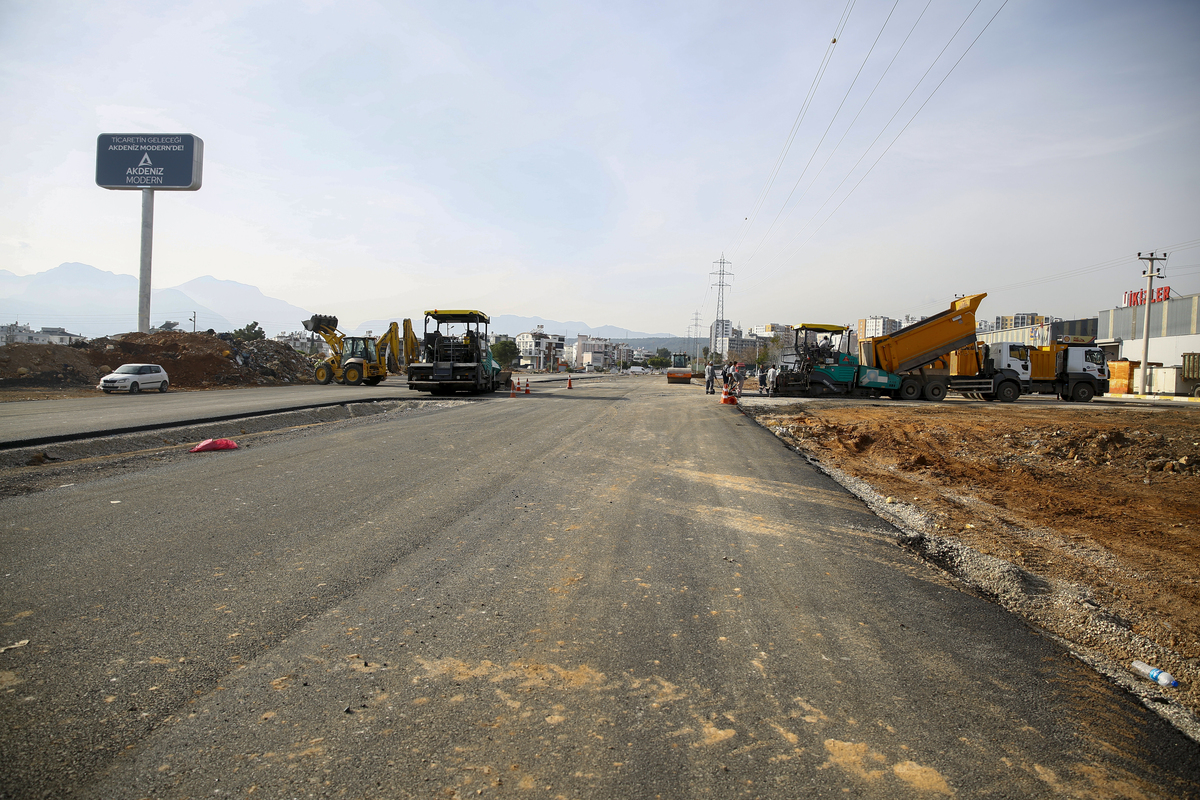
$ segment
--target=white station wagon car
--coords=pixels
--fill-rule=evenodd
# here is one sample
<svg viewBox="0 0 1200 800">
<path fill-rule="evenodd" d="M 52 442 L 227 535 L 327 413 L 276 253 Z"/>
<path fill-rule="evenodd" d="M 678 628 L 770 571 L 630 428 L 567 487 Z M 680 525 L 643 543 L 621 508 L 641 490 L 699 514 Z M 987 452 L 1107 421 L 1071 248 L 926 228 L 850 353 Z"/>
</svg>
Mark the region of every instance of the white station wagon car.
<svg viewBox="0 0 1200 800">
<path fill-rule="evenodd" d="M 132 394 L 145 389 L 156 388 L 161 392 L 168 391 L 169 379 L 165 370 L 157 364 L 126 364 L 119 367 L 113 372 L 103 377 L 98 387 L 105 393 L 110 393 L 114 391 L 127 391 Z"/>
</svg>

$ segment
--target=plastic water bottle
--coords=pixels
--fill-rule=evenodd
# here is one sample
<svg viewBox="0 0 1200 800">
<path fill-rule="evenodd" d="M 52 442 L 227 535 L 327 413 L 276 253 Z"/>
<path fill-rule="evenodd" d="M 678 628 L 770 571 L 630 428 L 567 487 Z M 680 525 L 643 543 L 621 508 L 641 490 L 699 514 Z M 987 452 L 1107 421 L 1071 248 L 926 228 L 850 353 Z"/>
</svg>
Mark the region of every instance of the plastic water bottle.
<svg viewBox="0 0 1200 800">
<path fill-rule="evenodd" d="M 1144 662 L 1135 660 L 1131 666 L 1136 673 L 1164 687 L 1178 687 L 1178 681 L 1169 673 L 1163 670 L 1152 667 Z"/>
</svg>

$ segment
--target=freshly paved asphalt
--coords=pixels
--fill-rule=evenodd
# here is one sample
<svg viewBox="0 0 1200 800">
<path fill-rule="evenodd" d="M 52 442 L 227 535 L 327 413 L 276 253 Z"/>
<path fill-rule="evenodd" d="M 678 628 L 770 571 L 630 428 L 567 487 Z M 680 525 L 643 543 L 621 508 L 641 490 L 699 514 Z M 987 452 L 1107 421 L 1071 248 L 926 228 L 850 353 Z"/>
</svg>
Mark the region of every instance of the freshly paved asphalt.
<svg viewBox="0 0 1200 800">
<path fill-rule="evenodd" d="M 1200 794 L 1200 749 L 1128 695 L 996 605 L 965 593 L 896 544 L 890 530 L 855 499 L 736 411 L 692 387 L 626 379 L 325 427 L 231 452 L 205 454 L 107 478 L 0 501 L 0 646 L 24 639 L 29 644 L 0 654 L 0 797 L 662 797 L 1180 797 Z"/>
<path fill-rule="evenodd" d="M 389 399 L 432 400 L 431 394 L 409 390 L 403 378 L 391 377 L 377 386 L 314 385 L 201 391 L 144 392 L 136 395 L 96 393 L 96 397 L 49 401 L 0 403 L 0 447 L 35 445 L 87 436 L 96 436 L 150 429 L 177 424 L 213 421 L 305 408 Z M 532 376 L 533 383 L 543 382 L 553 385 L 566 381 L 565 376 Z M 575 375 L 574 383 L 608 379 L 600 375 Z M 484 397 L 502 396 L 498 393 Z"/>
</svg>

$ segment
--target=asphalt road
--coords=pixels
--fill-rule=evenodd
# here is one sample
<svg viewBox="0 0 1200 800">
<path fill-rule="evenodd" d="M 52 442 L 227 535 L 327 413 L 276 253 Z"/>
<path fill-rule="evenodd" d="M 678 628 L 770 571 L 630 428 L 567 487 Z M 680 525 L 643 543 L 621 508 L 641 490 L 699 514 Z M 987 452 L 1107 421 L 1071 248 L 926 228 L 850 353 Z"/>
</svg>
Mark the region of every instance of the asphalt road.
<svg viewBox="0 0 1200 800">
<path fill-rule="evenodd" d="M 889 529 L 852 497 L 735 410 L 693 388 L 628 379 L 304 430 L 281 440 L 159 464 L 125 474 L 56 489 L 0 501 L 0 646 L 27 639 L 29 644 L 0 653 L 0 797 L 578 797 L 583 798 L 810 797 L 1182 797 L 1200 795 L 1200 749 L 1128 695 L 996 605 L 963 592 L 896 543 Z"/>
<path fill-rule="evenodd" d="M 0 448 L 42 444 L 85 436 L 96 436 L 150 429 L 178 424 L 220 420 L 319 406 L 393 399 L 433 399 L 429 393 L 410 391 L 403 377 L 390 377 L 377 386 L 313 385 L 198 391 L 145 392 L 134 395 L 119 393 L 105 395 L 97 391 L 95 397 L 46 401 L 0 403 Z M 532 376 L 533 383 L 543 382 L 555 385 L 566 380 L 565 376 Z M 575 382 L 607 379 L 599 375 L 573 376 Z"/>
</svg>

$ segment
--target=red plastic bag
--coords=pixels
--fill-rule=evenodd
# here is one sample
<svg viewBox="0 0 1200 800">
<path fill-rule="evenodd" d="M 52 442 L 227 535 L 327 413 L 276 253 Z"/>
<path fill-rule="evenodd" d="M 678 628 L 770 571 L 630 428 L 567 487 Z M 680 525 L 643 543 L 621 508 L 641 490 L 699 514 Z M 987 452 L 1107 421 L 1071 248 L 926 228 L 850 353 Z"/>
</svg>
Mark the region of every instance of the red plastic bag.
<svg viewBox="0 0 1200 800">
<path fill-rule="evenodd" d="M 229 439 L 206 439 L 193 448 L 188 451 L 192 453 L 221 450 L 229 450 L 238 449 L 238 445 L 233 441 Z"/>
</svg>

